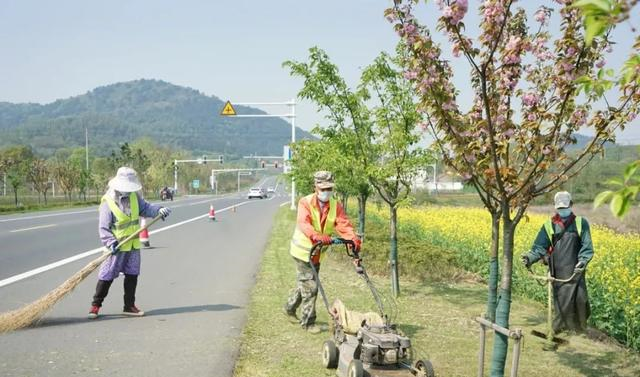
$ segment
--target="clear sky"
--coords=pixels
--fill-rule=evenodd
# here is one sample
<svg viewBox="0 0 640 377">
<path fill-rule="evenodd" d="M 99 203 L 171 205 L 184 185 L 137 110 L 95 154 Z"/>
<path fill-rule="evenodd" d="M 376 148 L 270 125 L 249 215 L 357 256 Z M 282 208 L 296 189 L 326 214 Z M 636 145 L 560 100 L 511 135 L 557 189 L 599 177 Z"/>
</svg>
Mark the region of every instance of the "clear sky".
<svg viewBox="0 0 640 377">
<path fill-rule="evenodd" d="M 205 1 L 131 0 L 89 1 L 69 0 L 47 1 L 21 0 L 3 0 L 0 6 L 0 101 L 49 103 L 57 99 L 82 94 L 98 86 L 142 78 L 154 78 L 189 87 L 235 102 L 259 102 L 284 101 L 294 98 L 301 86 L 301 80 L 293 78 L 280 65 L 287 59 L 304 60 L 310 47 L 316 45 L 327 51 L 349 83 L 356 84 L 361 67 L 367 66 L 381 50 L 392 51 L 398 40 L 390 25 L 383 17 L 383 11 L 391 2 L 387 0 L 325 0 L 319 1 L 261 0 Z M 309 130 L 322 119 L 312 104 L 303 102 L 297 109 L 296 125 Z M 613 60 L 622 61 L 633 35 L 628 31 L 619 34 L 623 44 L 614 51 Z M 458 87 L 465 88 L 466 63 L 461 60 L 454 63 Z M 622 135 L 622 139 L 640 143 L 640 126 L 636 124 Z M 477 0 L 470 0 L 470 11 L 466 20 L 469 25 L 477 21 Z M 436 17 L 435 8 L 423 12 L 423 20 L 432 24 Z M 520 3 L 528 5 L 541 2 L 528 0 Z M 282 113 L 285 109 L 273 108 L 273 112 Z M 461 98 L 469 98 L 463 89 Z"/>
</svg>

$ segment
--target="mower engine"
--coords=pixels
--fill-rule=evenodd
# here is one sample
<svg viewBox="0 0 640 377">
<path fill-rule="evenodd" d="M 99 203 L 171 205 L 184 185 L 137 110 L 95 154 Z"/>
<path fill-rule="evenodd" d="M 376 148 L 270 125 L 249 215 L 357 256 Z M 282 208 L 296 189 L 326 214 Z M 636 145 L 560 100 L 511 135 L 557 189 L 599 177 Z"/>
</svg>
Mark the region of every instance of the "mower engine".
<svg viewBox="0 0 640 377">
<path fill-rule="evenodd" d="M 411 346 L 409 338 L 400 335 L 394 330 L 387 326 L 365 326 L 357 332 L 357 338 L 360 344 L 360 359 L 364 364 L 384 366 L 385 365 L 395 365 L 409 356 L 409 350 Z"/>
</svg>

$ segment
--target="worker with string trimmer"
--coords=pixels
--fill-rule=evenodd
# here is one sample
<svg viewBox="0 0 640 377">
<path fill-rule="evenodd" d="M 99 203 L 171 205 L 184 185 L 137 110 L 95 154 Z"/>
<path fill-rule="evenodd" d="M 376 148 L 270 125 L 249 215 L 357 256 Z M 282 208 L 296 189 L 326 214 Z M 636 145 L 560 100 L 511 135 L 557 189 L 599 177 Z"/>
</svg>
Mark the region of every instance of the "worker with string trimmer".
<svg viewBox="0 0 640 377">
<path fill-rule="evenodd" d="M 553 293 L 555 313 L 552 324 L 552 329 L 555 334 L 565 331 L 583 332 L 586 328 L 590 310 L 585 277 L 586 268 L 594 253 L 588 220 L 574 214 L 571 208 L 573 204 L 570 193 L 564 191 L 556 193 L 554 200 L 556 214 L 544 223 L 535 240 L 531 251 L 522 256 L 522 261 L 526 268 L 530 268 L 532 264 L 540 260 L 549 265 L 549 270 L 553 283 Z"/>
<path fill-rule="evenodd" d="M 139 193 L 142 188 L 134 169 L 127 167 L 121 167 L 114 178 L 109 181 L 107 191 L 102 198 L 99 210 L 99 234 L 103 245 L 110 249 L 112 255 L 105 260 L 100 267 L 96 289 L 88 316 L 89 320 L 97 318 L 99 311 L 113 281 L 120 273 L 124 273 L 124 301 L 123 314 L 131 316 L 141 316 L 145 313 L 135 305 L 135 295 L 140 267 L 140 239 L 136 237 L 127 242 L 119 244 L 118 240 L 122 240 L 139 231 L 139 218 L 161 216 L 163 220 L 170 214 L 171 209 L 146 202 Z"/>
</svg>

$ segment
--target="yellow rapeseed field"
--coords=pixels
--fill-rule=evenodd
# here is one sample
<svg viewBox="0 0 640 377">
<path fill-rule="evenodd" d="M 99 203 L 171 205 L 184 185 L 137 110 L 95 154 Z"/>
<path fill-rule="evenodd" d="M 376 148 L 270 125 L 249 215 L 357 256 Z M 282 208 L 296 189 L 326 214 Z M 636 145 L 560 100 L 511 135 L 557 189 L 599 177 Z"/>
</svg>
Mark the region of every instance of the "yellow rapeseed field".
<svg viewBox="0 0 640 377">
<path fill-rule="evenodd" d="M 587 278 L 592 308 L 592 324 L 636 349 L 640 349 L 640 236 L 619 234 L 607 228 L 591 224 L 595 255 L 588 267 Z M 436 246 L 454 250 L 456 254 L 456 263 L 463 268 L 487 276 L 487 266 L 491 232 L 491 218 L 488 212 L 481 208 L 456 207 L 401 208 L 398 213 L 399 224 L 413 223 L 419 224 L 429 242 Z M 533 281 L 527 274 L 526 270 L 517 262 L 519 255 L 528 251 L 547 216 L 530 213 L 517 227 L 515 241 L 513 286 L 515 291 L 541 301 L 545 296 L 545 290 Z M 373 210 L 377 215 L 387 217 L 386 212 Z"/>
</svg>

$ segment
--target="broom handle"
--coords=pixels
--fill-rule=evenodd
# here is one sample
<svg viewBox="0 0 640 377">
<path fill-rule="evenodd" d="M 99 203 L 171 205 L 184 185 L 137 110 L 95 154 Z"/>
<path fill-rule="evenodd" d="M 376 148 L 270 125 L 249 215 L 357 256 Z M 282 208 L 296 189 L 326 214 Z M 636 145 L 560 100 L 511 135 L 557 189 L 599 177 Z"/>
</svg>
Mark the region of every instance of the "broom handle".
<svg viewBox="0 0 640 377">
<path fill-rule="evenodd" d="M 130 235 L 122 240 L 118 240 L 118 244 L 117 249 L 122 244 L 126 243 L 134 239 L 143 231 L 147 229 L 162 218 L 162 215 L 158 215 L 154 218 L 147 224 L 143 227 L 139 228 L 136 232 Z M 111 249 L 110 251 L 105 245 L 104 249 L 104 253 L 111 253 Z"/>
</svg>

